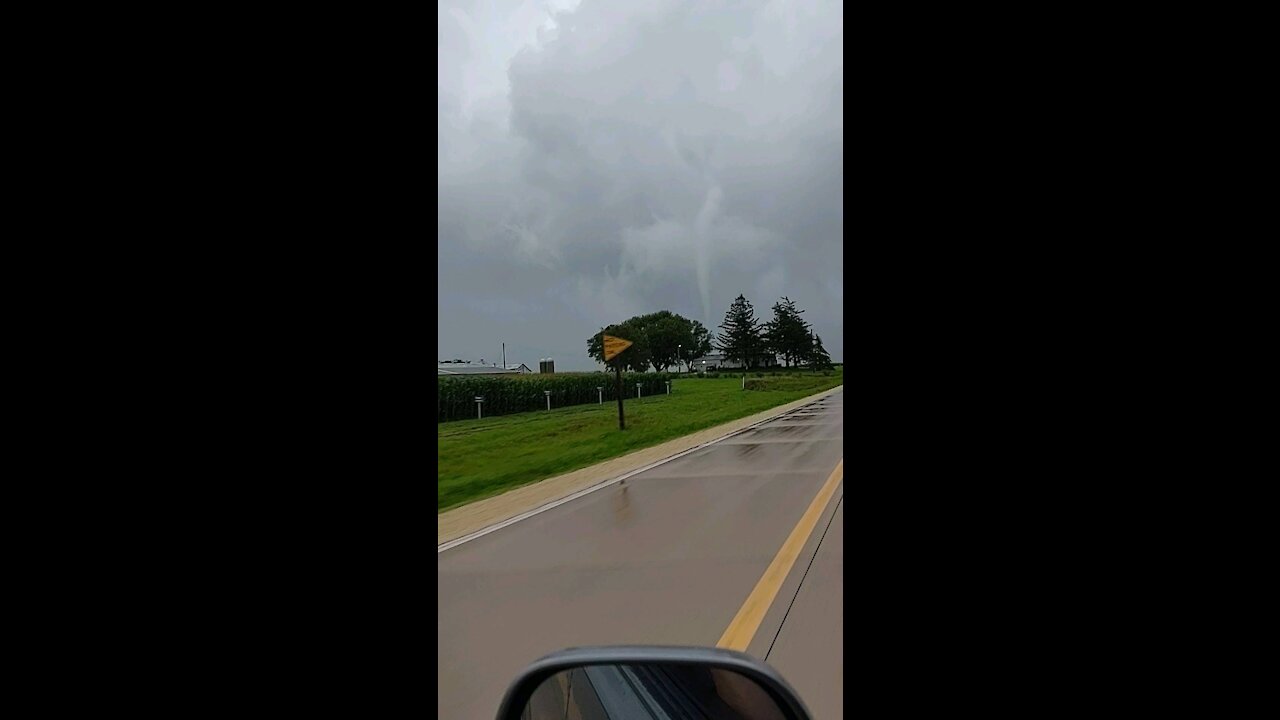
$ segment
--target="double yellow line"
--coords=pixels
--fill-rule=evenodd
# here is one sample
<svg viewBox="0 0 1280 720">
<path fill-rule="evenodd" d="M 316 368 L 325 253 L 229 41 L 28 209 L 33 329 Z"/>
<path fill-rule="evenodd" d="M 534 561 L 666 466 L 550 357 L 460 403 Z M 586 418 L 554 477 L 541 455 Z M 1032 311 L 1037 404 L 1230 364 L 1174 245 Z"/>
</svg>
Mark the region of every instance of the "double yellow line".
<svg viewBox="0 0 1280 720">
<path fill-rule="evenodd" d="M 843 459 L 834 469 L 748 597 L 718 642 L 717 647 L 730 649 L 744 652 L 758 629 L 772 603 L 835 492 L 843 476 Z"/>
</svg>

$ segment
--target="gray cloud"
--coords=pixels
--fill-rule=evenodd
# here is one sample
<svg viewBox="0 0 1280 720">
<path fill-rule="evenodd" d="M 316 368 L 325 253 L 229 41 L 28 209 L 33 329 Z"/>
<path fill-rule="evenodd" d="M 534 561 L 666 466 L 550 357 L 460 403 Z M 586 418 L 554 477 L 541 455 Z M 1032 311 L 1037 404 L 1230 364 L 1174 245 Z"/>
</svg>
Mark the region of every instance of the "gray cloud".
<svg viewBox="0 0 1280 720">
<path fill-rule="evenodd" d="M 842 5 L 837 2 L 745 2 L 510 1 L 441 3 L 438 57 L 439 357 L 497 360 L 503 339 L 511 362 L 554 356 L 560 369 L 593 369 L 585 339 L 600 326 L 666 308 L 716 327 L 735 296 L 743 292 L 765 318 L 780 294 L 797 301 L 835 359 L 843 359 L 843 65 Z"/>
</svg>

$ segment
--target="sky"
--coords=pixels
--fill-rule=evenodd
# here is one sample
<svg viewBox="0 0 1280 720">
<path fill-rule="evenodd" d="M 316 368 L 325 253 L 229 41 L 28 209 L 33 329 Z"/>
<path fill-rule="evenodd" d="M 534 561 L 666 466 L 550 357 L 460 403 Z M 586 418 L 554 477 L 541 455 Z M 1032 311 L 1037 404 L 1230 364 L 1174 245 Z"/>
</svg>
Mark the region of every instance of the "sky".
<svg viewBox="0 0 1280 720">
<path fill-rule="evenodd" d="M 505 341 L 507 363 L 524 363 L 536 370 L 539 358 L 554 357 L 557 371 L 600 369 L 587 354 L 587 341 L 599 328 L 641 314 L 670 310 L 717 330 L 734 298 L 743 293 L 764 322 L 781 295 L 796 302 L 834 360 L 843 362 L 843 12 L 841 2 L 614 0 L 440 0 L 438 7 L 438 359 L 500 362 Z"/>
</svg>

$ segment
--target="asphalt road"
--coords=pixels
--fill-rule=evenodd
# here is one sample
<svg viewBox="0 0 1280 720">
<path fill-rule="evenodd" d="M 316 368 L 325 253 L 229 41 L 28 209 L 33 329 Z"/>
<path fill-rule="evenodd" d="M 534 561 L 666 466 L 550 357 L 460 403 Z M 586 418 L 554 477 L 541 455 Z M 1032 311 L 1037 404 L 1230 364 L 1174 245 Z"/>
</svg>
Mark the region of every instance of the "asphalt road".
<svg viewBox="0 0 1280 720">
<path fill-rule="evenodd" d="M 843 390 L 757 427 L 491 533 L 438 553 L 438 717 L 460 720 L 491 720 L 509 683 L 525 665 L 544 654 L 572 646 L 616 644 L 717 645 L 843 458 Z M 825 506 L 744 650 L 772 665 L 795 687 L 817 719 L 843 716 L 843 480 Z"/>
</svg>

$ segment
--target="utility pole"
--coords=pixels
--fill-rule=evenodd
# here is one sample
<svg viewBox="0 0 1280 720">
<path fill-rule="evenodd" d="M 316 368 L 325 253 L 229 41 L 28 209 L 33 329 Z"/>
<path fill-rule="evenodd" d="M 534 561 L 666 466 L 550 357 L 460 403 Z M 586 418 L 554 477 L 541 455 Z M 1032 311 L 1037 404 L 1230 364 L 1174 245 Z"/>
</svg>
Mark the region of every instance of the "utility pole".
<svg viewBox="0 0 1280 720">
<path fill-rule="evenodd" d="M 506 370 L 507 368 L 505 353 L 505 343 L 506 342 L 502 342 L 502 347 L 503 369 Z"/>
</svg>

